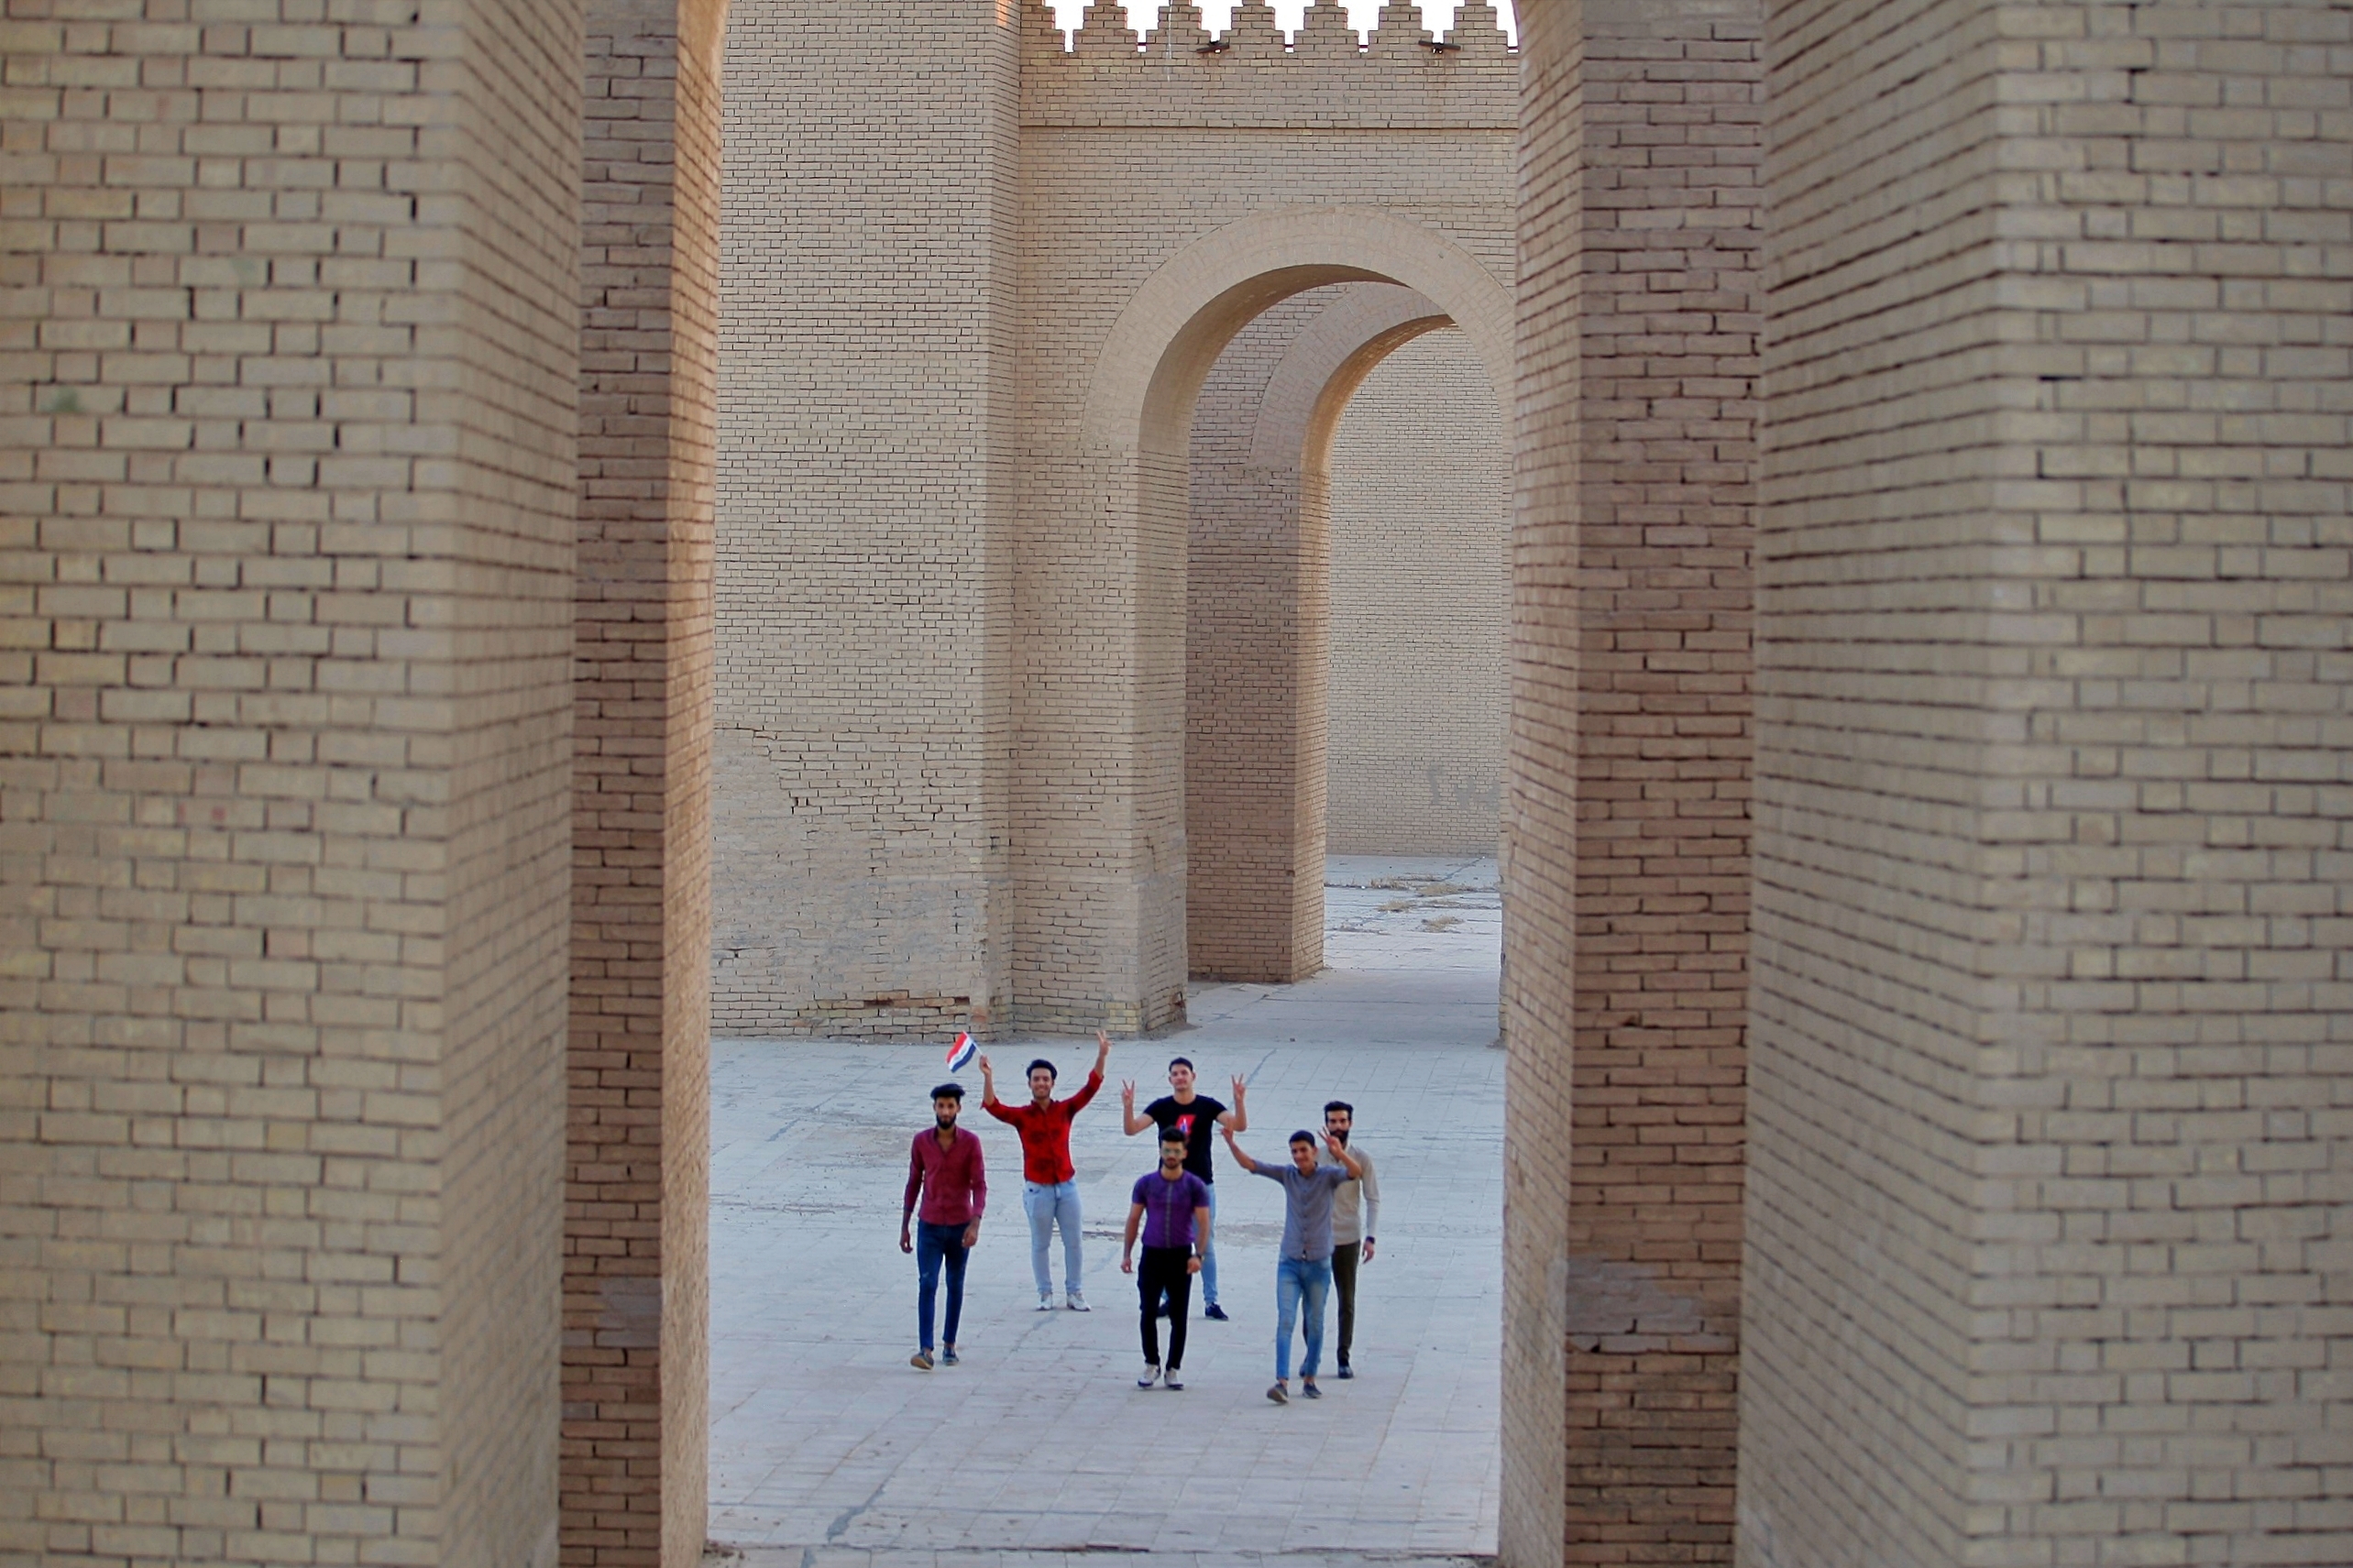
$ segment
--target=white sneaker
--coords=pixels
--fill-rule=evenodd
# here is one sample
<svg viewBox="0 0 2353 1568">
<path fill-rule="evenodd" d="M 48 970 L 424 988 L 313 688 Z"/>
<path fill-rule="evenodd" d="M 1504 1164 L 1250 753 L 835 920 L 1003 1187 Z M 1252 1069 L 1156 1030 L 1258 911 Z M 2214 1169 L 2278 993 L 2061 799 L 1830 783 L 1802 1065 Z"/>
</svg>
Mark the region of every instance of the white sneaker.
<svg viewBox="0 0 2353 1568">
<path fill-rule="evenodd" d="M 1041 1293 L 1039 1298 L 1037 1311 L 1050 1311 L 1054 1310 L 1054 1301 L 1050 1293 Z"/>
<path fill-rule="evenodd" d="M 1066 1303 L 1068 1310 L 1078 1312 L 1089 1312 L 1091 1309 L 1086 1302 L 1083 1293 L 1072 1290 L 1068 1295 Z"/>
<path fill-rule="evenodd" d="M 1163 1376 L 1163 1387 L 1170 1390 L 1182 1390 L 1184 1386 L 1180 1374 L 1172 1369 Z"/>
<path fill-rule="evenodd" d="M 1137 1386 L 1140 1388 L 1150 1388 L 1161 1375 L 1161 1368 L 1158 1364 L 1146 1363 L 1137 1380 Z"/>
</svg>

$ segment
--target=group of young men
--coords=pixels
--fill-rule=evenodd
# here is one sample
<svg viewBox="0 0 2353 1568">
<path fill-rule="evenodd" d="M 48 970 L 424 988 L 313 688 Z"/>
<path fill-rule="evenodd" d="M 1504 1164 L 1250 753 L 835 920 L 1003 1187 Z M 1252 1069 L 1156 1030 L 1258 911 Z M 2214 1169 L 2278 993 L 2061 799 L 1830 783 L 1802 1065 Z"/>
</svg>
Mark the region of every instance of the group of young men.
<svg viewBox="0 0 2353 1568">
<path fill-rule="evenodd" d="M 1322 1144 L 1304 1128 L 1290 1135 L 1287 1162 L 1255 1161 L 1235 1141 L 1248 1128 L 1247 1083 L 1235 1076 L 1231 1106 L 1197 1092 L 1193 1063 L 1178 1056 L 1168 1066 L 1171 1092 L 1137 1110 L 1135 1084 L 1122 1085 L 1123 1129 L 1129 1135 L 1157 1128 L 1159 1163 L 1132 1187 L 1120 1268 L 1137 1278 L 1143 1365 L 1137 1386 L 1181 1389 L 1193 1280 L 1200 1277 L 1206 1318 L 1223 1322 L 1214 1240 L 1217 1206 L 1213 1149 L 1220 1135 L 1239 1169 L 1276 1182 L 1284 1190 L 1285 1222 L 1277 1270 L 1276 1379 L 1267 1397 L 1278 1404 L 1289 1402 L 1294 1325 L 1304 1328 L 1300 1394 L 1318 1399 L 1326 1301 L 1336 1283 L 1339 1299 L 1337 1377 L 1351 1378 L 1358 1269 L 1373 1259 L 1380 1190 L 1371 1157 L 1351 1143 L 1354 1107 L 1337 1100 L 1326 1102 Z M 900 1249 L 918 1255 L 919 1347 L 909 1363 L 920 1370 L 956 1364 L 967 1255 L 977 1243 L 986 1201 L 985 1162 L 978 1135 L 958 1124 L 964 1091 L 951 1080 L 931 1091 L 934 1124 L 914 1135 L 903 1207 Z M 1023 1149 L 1024 1196 L 1039 1311 L 1054 1310 L 1050 1252 L 1057 1227 L 1062 1237 L 1065 1309 L 1084 1313 L 1081 1207 L 1070 1147 L 1070 1124 L 1101 1089 L 1111 1041 L 1098 1032 L 1098 1055 L 1080 1091 L 1056 1100 L 1057 1069 L 1043 1058 L 1028 1064 L 1027 1103 L 1010 1104 L 997 1098 L 990 1060 L 982 1055 L 983 1109 L 1016 1128 Z M 946 1279 L 945 1315 L 935 1341 L 935 1307 L 942 1273 Z M 1158 1328 L 1169 1323 L 1165 1360 Z"/>
</svg>

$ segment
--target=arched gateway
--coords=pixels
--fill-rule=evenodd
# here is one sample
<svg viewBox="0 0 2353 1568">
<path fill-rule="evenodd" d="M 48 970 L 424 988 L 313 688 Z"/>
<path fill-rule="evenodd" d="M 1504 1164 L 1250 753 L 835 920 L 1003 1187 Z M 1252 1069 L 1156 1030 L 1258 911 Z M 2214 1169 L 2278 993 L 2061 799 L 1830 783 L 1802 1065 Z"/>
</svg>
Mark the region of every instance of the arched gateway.
<svg viewBox="0 0 2353 1568">
<path fill-rule="evenodd" d="M 974 1025 L 1151 1027 L 1182 1012 L 1185 980 L 1185 466 L 1194 396 L 1224 345 L 1261 311 L 1304 290 L 1351 280 L 1403 285 L 1468 333 L 1500 392 L 1512 379 L 1511 280 L 1518 70 L 1488 5 L 1468 5 L 1438 38 L 1401 9 L 1361 52 L 1324 14 L 1289 51 L 1264 5 L 1244 5 L 1221 48 L 1183 5 L 1139 44 L 1116 6 L 1094 6 L 1070 51 L 1042 4 L 1024 5 L 1021 38 L 975 7 L 962 35 L 907 40 L 845 18 L 836 34 L 783 0 L 746 0 L 730 15 L 722 291 L 715 819 L 714 1024 L 720 1033 L 896 1034 Z"/>
</svg>

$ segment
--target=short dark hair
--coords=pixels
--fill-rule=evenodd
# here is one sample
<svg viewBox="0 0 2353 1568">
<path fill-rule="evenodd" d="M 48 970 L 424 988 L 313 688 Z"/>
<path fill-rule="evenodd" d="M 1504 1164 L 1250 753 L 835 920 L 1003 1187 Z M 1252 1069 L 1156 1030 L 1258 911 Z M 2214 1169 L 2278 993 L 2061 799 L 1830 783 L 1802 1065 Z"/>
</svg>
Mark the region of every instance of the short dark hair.
<svg viewBox="0 0 2353 1568">
<path fill-rule="evenodd" d="M 936 1086 L 930 1092 L 930 1098 L 935 1102 L 941 1099 L 948 1099 L 959 1102 L 964 1097 L 964 1091 L 960 1083 L 950 1081 Z"/>
<path fill-rule="evenodd" d="M 1315 1146 L 1317 1140 L 1314 1135 L 1305 1129 L 1299 1129 L 1292 1133 L 1288 1141 L 1290 1145 L 1294 1146 L 1303 1143 L 1308 1145 L 1312 1147 Z"/>
<path fill-rule="evenodd" d="M 1058 1080 L 1058 1071 L 1051 1062 L 1044 1058 L 1037 1058 L 1032 1060 L 1025 1070 L 1025 1079 L 1041 1068 L 1047 1070 L 1051 1080 Z"/>
<path fill-rule="evenodd" d="M 1162 1128 L 1159 1141 L 1163 1144 L 1174 1144 L 1189 1146 L 1188 1135 L 1172 1124 Z"/>
<path fill-rule="evenodd" d="M 1323 1109 L 1326 1115 L 1336 1111 L 1349 1115 L 1352 1122 L 1354 1107 L 1349 1103 L 1336 1099 L 1325 1103 Z"/>
<path fill-rule="evenodd" d="M 1197 1070 L 1190 1058 L 1179 1056 L 1171 1058 L 1168 1065 L 1171 1070 L 1179 1066 L 1184 1067 L 1190 1070 Z"/>
</svg>

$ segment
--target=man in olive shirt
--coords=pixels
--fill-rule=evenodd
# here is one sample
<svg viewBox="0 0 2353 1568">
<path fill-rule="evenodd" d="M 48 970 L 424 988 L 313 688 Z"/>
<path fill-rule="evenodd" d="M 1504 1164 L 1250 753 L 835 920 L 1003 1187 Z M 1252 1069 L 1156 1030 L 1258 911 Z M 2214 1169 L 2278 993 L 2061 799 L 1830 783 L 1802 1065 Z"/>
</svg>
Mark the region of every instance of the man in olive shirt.
<svg viewBox="0 0 2353 1568">
<path fill-rule="evenodd" d="M 1355 1154 L 1363 1170 L 1360 1178 L 1343 1184 L 1335 1194 L 1332 1220 L 1334 1246 L 1332 1257 L 1333 1280 L 1338 1302 L 1337 1378 L 1352 1379 L 1351 1353 L 1355 1323 L 1357 1278 L 1359 1263 L 1369 1264 L 1374 1256 L 1374 1228 L 1379 1221 L 1380 1191 L 1373 1157 L 1352 1142 L 1353 1106 L 1335 1099 L 1324 1107 L 1325 1135 Z"/>
</svg>

